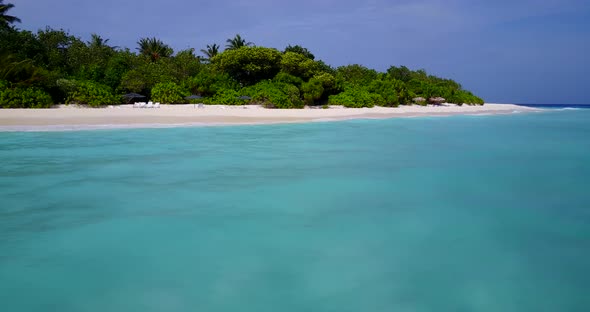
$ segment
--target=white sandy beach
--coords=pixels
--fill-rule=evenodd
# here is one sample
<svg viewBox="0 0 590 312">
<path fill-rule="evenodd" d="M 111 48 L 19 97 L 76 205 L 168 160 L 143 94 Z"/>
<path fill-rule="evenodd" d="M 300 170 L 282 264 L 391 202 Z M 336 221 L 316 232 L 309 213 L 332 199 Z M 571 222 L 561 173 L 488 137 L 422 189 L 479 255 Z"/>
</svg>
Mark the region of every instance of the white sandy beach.
<svg viewBox="0 0 590 312">
<path fill-rule="evenodd" d="M 540 111 L 536 109 L 509 104 L 488 104 L 481 106 L 459 106 L 451 104 L 440 106 L 402 106 L 395 108 L 385 107 L 363 108 L 347 108 L 332 106 L 328 109 L 317 108 L 295 109 L 266 109 L 256 105 L 238 106 L 214 105 L 206 105 L 200 108 L 191 104 L 182 105 L 163 105 L 159 108 L 135 108 L 131 105 L 110 106 L 105 108 L 89 108 L 70 105 L 62 105 L 57 108 L 45 109 L 6 109 L 0 110 L 0 130 L 18 130 L 92 128 L 160 127 L 183 125 L 219 125 L 281 123 L 289 123 L 342 120 L 349 119 L 377 119 L 386 118 L 461 115 L 507 114 Z"/>
</svg>

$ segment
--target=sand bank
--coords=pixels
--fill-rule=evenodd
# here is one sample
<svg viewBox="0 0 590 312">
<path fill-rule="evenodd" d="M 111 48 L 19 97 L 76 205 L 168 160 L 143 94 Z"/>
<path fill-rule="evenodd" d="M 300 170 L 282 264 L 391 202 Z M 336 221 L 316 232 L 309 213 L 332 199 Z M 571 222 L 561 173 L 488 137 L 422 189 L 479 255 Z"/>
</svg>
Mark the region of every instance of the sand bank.
<svg viewBox="0 0 590 312">
<path fill-rule="evenodd" d="M 301 109 L 266 109 L 256 105 L 236 106 L 214 105 L 206 105 L 200 108 L 191 104 L 183 105 L 163 105 L 159 108 L 135 108 L 131 105 L 112 106 L 105 108 L 90 108 L 62 105 L 57 108 L 45 109 L 8 109 L 0 110 L 0 130 L 50 130 L 87 129 L 170 126 L 189 125 L 226 125 L 280 123 L 290 123 L 355 119 L 374 119 L 404 117 L 463 115 L 513 114 L 511 113 L 539 111 L 539 109 L 530 108 L 509 104 L 488 104 L 481 106 L 458 106 L 450 104 L 439 106 L 403 106 L 395 108 L 384 107 L 364 108 L 346 108 L 333 106 L 328 109 L 317 108 Z"/>
</svg>

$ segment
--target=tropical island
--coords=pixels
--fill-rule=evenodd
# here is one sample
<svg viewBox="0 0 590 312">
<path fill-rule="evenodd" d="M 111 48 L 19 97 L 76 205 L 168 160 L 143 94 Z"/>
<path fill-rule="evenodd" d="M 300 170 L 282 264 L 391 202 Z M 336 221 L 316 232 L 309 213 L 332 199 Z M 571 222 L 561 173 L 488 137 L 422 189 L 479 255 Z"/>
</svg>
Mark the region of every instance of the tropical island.
<svg viewBox="0 0 590 312">
<path fill-rule="evenodd" d="M 290 45 L 281 50 L 269 47 L 257 46 L 238 35 L 226 40 L 225 49 L 216 43 L 207 45 L 198 52 L 193 48 L 175 52 L 171 47 L 157 38 L 141 38 L 135 51 L 128 48 L 109 46 L 109 40 L 95 34 L 86 42 L 64 30 L 47 27 L 34 33 L 14 27 L 21 20 L 8 14 L 13 5 L 0 2 L 0 108 L 48 108 L 55 104 L 83 104 L 93 107 L 119 104 L 129 102 L 130 98 L 122 98 L 124 94 L 139 94 L 147 100 L 169 104 L 192 103 L 240 105 L 257 103 L 267 108 L 302 108 L 310 106 L 340 105 L 353 108 L 378 106 L 389 107 L 410 104 L 426 105 L 430 103 L 483 104 L 483 100 L 464 89 L 455 81 L 430 75 L 424 70 L 411 70 L 404 66 L 391 66 L 385 73 L 356 64 L 334 68 L 316 58 L 312 52 L 299 45 Z"/>
</svg>

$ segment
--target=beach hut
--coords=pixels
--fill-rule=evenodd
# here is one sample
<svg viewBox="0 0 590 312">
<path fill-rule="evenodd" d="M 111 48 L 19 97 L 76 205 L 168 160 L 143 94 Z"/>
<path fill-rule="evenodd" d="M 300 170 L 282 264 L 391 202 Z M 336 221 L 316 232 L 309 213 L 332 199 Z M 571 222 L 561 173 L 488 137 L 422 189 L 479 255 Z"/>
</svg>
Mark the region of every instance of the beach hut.
<svg viewBox="0 0 590 312">
<path fill-rule="evenodd" d="M 144 99 L 147 97 L 140 94 L 134 93 L 129 93 L 122 96 L 126 103 L 129 104 L 133 102 L 136 100 Z"/>
<path fill-rule="evenodd" d="M 420 104 L 422 104 L 426 102 L 426 99 L 422 97 L 417 97 L 412 99 L 413 103 Z"/>
<path fill-rule="evenodd" d="M 440 97 L 432 97 L 427 101 L 431 104 L 438 105 L 440 105 L 446 101 L 444 98 Z"/>
</svg>

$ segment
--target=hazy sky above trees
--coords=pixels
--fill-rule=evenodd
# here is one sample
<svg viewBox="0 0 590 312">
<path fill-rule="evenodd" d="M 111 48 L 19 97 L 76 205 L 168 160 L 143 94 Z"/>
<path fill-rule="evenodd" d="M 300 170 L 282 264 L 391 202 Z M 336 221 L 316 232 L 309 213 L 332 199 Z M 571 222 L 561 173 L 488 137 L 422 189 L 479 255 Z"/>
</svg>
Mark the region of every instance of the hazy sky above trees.
<svg viewBox="0 0 590 312">
<path fill-rule="evenodd" d="M 35 31 L 46 26 L 68 30 L 75 35 L 87 40 L 93 32 L 110 39 L 109 44 L 136 49 L 138 38 L 156 36 L 176 50 L 192 48 L 198 51 L 213 42 L 225 46 L 225 40 L 238 33 L 254 44 L 282 49 L 289 44 L 299 44 L 311 50 L 319 58 L 334 66 L 358 63 L 383 71 L 391 65 L 405 65 L 413 69 L 424 68 L 431 73 L 459 81 L 466 88 L 490 102 L 541 103 L 590 103 L 586 92 L 590 84 L 590 1 L 584 0 L 388 0 L 355 1 L 351 0 L 237 0 L 194 1 L 116 0 L 91 1 L 69 0 L 7 0 L 16 7 L 9 12 L 23 20 L 17 27 Z"/>
</svg>

